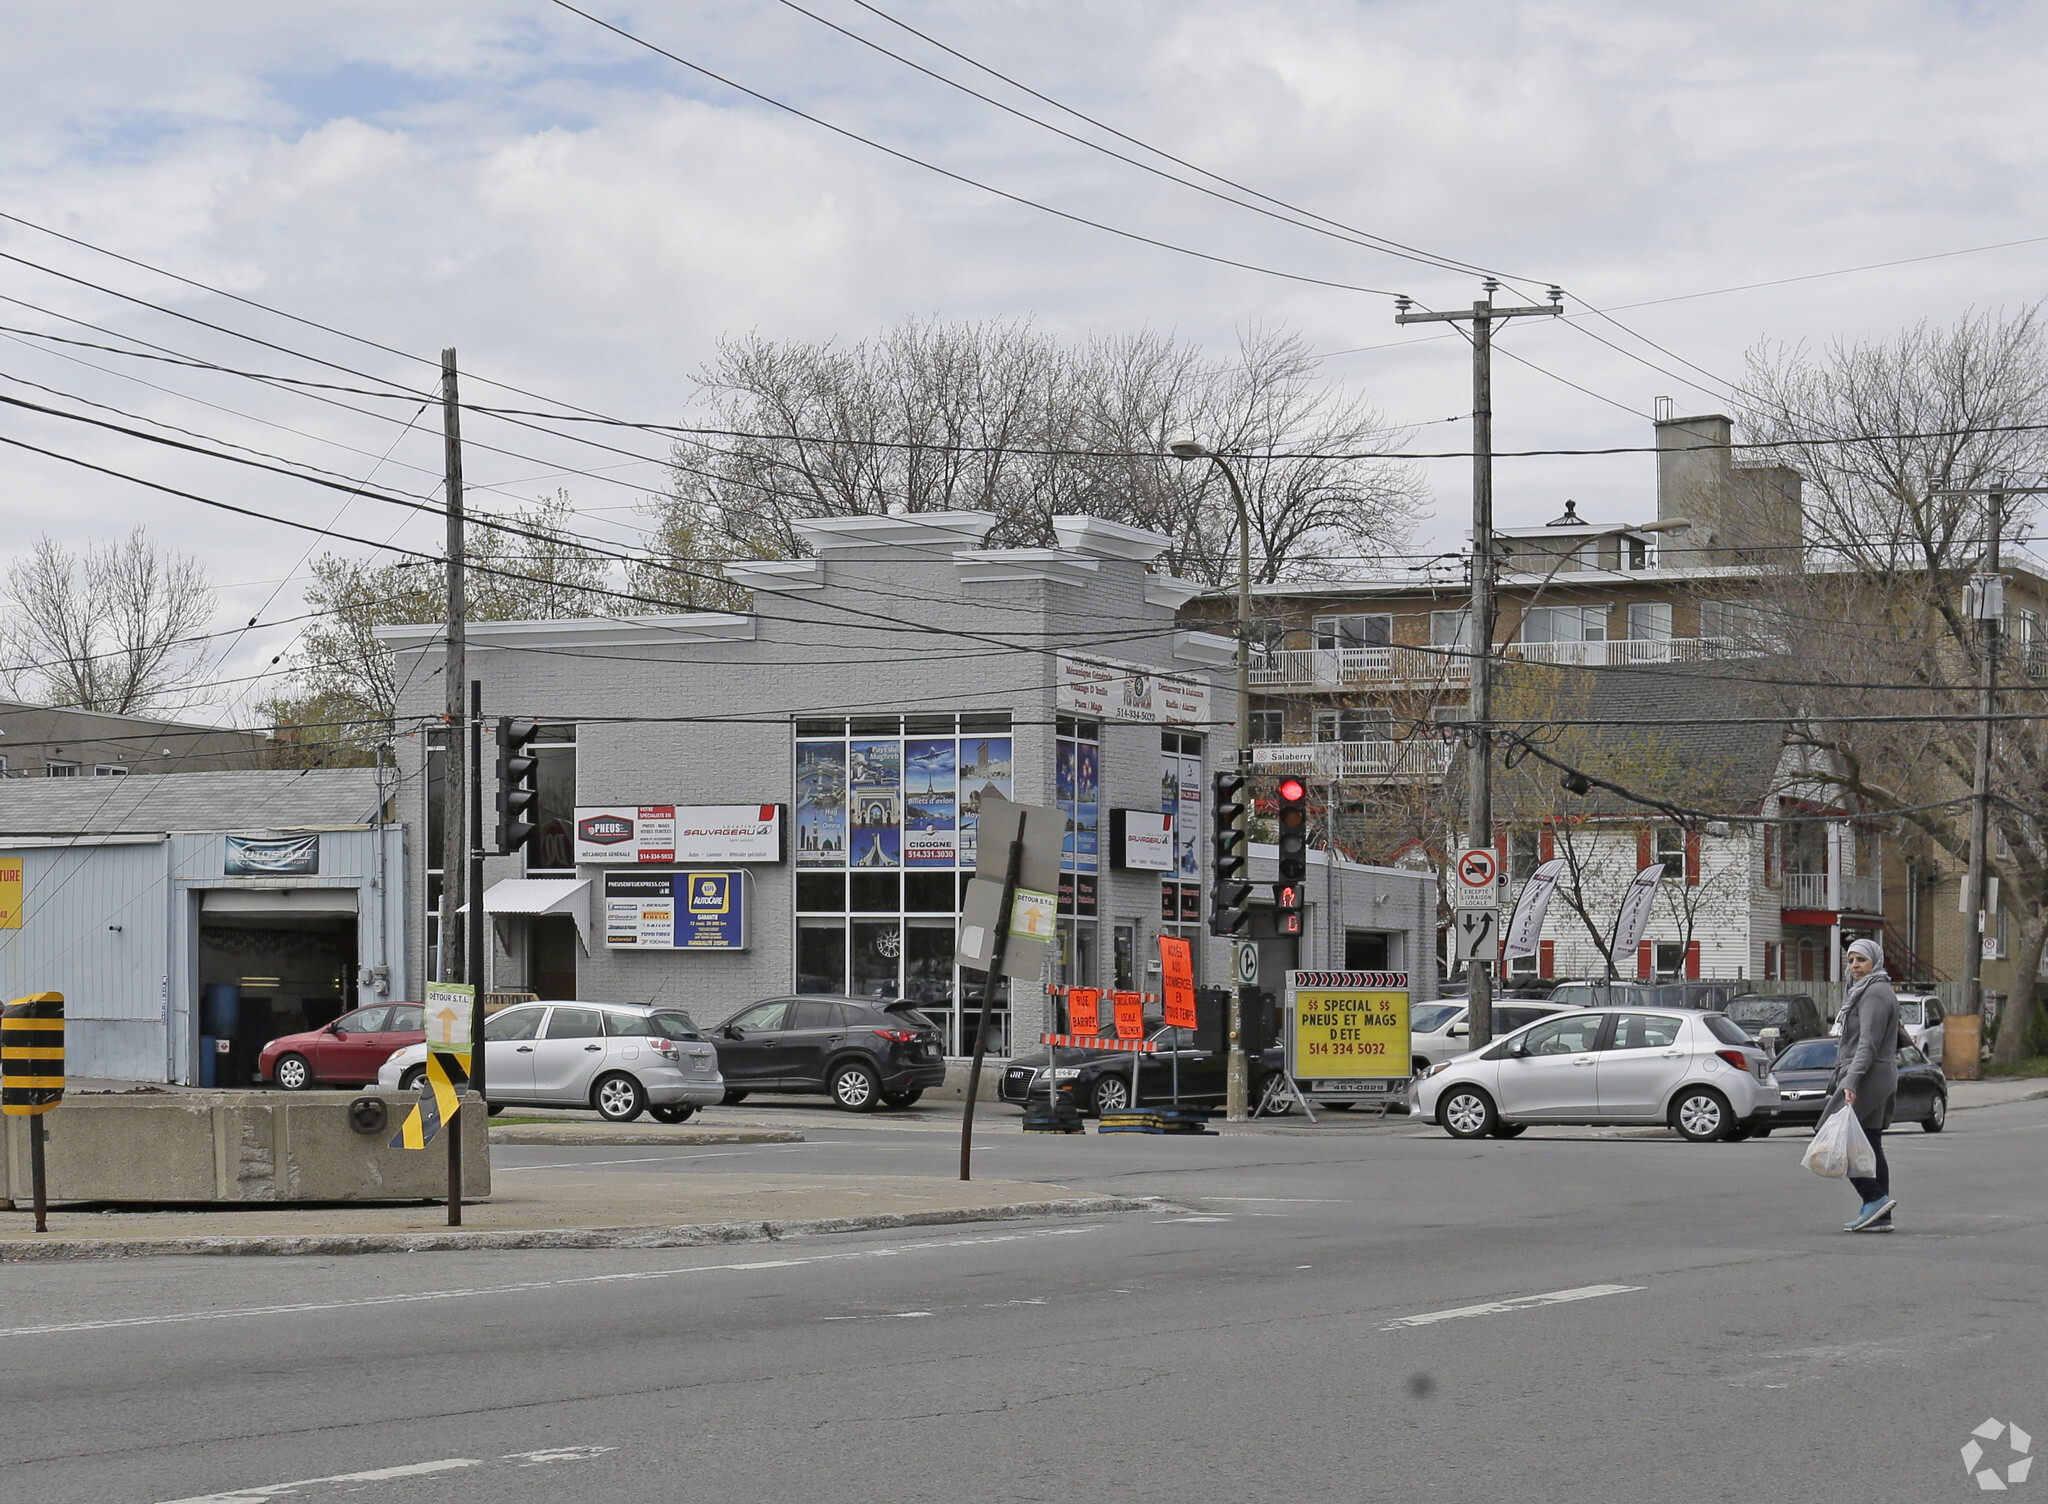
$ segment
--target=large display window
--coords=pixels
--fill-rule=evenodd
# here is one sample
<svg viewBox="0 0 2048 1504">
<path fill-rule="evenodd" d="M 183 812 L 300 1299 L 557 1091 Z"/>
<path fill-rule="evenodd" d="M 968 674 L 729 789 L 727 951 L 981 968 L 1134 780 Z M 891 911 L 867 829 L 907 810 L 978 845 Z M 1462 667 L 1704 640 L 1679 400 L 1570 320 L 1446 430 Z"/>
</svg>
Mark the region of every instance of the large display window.
<svg viewBox="0 0 2048 1504">
<path fill-rule="evenodd" d="M 962 884 L 974 868 L 980 803 L 989 793 L 1014 797 L 1012 722 L 1007 712 L 936 715 L 798 719 L 795 729 L 796 990 L 911 1001 L 945 1027 L 949 1054 L 971 1051 L 980 974 L 960 971 L 953 961 Z M 1001 988 L 990 1047 L 1007 1052 L 1007 993 Z"/>
</svg>

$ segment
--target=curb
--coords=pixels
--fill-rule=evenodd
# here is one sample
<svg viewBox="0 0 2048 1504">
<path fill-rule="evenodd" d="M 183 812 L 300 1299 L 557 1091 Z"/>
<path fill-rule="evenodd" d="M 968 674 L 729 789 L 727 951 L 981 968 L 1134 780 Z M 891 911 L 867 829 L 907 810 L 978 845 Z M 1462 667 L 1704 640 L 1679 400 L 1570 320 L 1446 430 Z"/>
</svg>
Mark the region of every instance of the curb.
<svg viewBox="0 0 2048 1504">
<path fill-rule="evenodd" d="M 2006 1098 L 1994 1101 L 1961 1102 L 1954 1100 L 1953 1086 L 1951 1082 L 1950 1111 L 1981 1109 L 2041 1100 L 2048 1097 L 2048 1088 L 2031 1092 L 2025 1095 Z"/>
<path fill-rule="evenodd" d="M 802 1132 L 785 1129 L 620 1129 L 603 1126 L 579 1126 L 516 1125 L 491 1129 L 488 1136 L 490 1144 L 578 1146 L 583 1147 L 613 1145 L 625 1146 L 806 1143 Z"/>
<path fill-rule="evenodd" d="M 655 1249 L 783 1240 L 788 1238 L 1054 1216 L 1073 1217 L 1158 1209 L 1155 1198 L 1100 1196 L 1001 1204 L 986 1207 L 817 1219 L 749 1221 L 711 1224 L 610 1228 L 568 1228 L 477 1232 L 235 1236 L 0 1243 L 0 1262 L 171 1256 L 289 1256 L 517 1250 Z"/>
</svg>

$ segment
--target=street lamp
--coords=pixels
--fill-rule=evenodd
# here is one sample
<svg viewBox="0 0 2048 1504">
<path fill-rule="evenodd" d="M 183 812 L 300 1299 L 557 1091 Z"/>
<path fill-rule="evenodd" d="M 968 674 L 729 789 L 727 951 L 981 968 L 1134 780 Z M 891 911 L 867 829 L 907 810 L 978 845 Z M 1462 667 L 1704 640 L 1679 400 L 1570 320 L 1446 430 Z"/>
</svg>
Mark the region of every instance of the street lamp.
<svg viewBox="0 0 2048 1504">
<path fill-rule="evenodd" d="M 1236 739 L 1237 767 L 1247 771 L 1250 763 L 1249 691 L 1250 607 L 1250 535 L 1248 511 L 1244 494 L 1233 468 L 1219 453 L 1189 437 L 1170 442 L 1169 453 L 1180 461 L 1210 460 L 1223 473 L 1233 496 L 1239 527 L 1238 614 L 1238 646 L 1236 670 Z M 1243 990 L 1242 983 L 1230 993 L 1226 1098 L 1227 1120 L 1235 1123 L 1247 1120 L 1248 1075 L 1247 1062 L 1242 1040 Z"/>
</svg>

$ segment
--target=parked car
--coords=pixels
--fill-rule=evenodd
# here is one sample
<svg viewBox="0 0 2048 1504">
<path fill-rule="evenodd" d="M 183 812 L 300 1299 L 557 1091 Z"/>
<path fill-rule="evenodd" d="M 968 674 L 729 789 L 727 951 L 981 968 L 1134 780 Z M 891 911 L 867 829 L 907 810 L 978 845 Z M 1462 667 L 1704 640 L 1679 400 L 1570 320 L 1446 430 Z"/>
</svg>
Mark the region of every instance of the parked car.
<svg viewBox="0 0 2048 1504">
<path fill-rule="evenodd" d="M 1056 1063 L 1049 1063 L 1047 1050 L 1014 1057 L 1005 1068 L 998 1089 L 1002 1099 L 1025 1109 L 1055 1089 L 1067 1093 L 1084 1115 L 1123 1111 L 1134 1105 L 1158 1105 L 1173 1102 L 1176 1066 L 1180 1101 L 1193 1104 L 1222 1104 L 1227 1094 L 1227 1052 L 1196 1049 L 1191 1030 L 1158 1025 L 1146 1036 L 1158 1047 L 1156 1051 L 1136 1056 L 1132 1052 L 1061 1048 Z M 1247 1101 L 1258 1103 L 1269 1077 L 1278 1067 L 1277 1051 L 1269 1051 L 1272 1063 L 1252 1062 Z M 1138 1059 L 1138 1094 L 1134 1104 L 1131 1091 L 1133 1059 Z"/>
<path fill-rule="evenodd" d="M 321 1086 L 361 1086 L 378 1080 L 380 1068 L 393 1052 L 425 1041 L 423 1004 L 400 1002 L 353 1009 L 319 1029 L 278 1037 L 264 1046 L 258 1058 L 257 1080 L 271 1082 L 283 1090 L 306 1090 Z"/>
<path fill-rule="evenodd" d="M 828 1094 L 840 1107 L 854 1111 L 914 1105 L 925 1090 L 943 1084 L 946 1072 L 941 1035 L 936 1024 L 907 1001 L 815 995 L 768 999 L 740 1009 L 717 1031 L 719 1060 L 726 1085 L 724 1101 L 734 1104 L 757 1092 Z"/>
<path fill-rule="evenodd" d="M 485 1094 L 491 1113 L 507 1105 L 592 1107 L 607 1121 L 630 1122 L 649 1110 L 658 1121 L 679 1122 L 725 1096 L 718 1051 L 683 1011 L 645 1006 L 578 1001 L 520 1003 L 492 1015 L 485 1022 Z M 424 1072 L 427 1050 L 423 1042 L 393 1054 L 376 1074 L 377 1084 L 388 1090 L 413 1090 Z"/>
<path fill-rule="evenodd" d="M 1896 993 L 1899 1005 L 1901 1027 L 1921 1052 L 1938 1063 L 1943 1057 L 1945 1011 L 1939 998 L 1933 994 L 1901 992 Z M 1839 1036 L 1839 1015 L 1829 1023 L 1826 1033 Z"/>
<path fill-rule="evenodd" d="M 1514 1137 L 1533 1123 L 1626 1125 L 1664 1123 L 1694 1142 L 1743 1138 L 1772 1123 L 1780 1101 L 1768 1054 L 1723 1014 L 1685 1010 L 1607 1008 L 1569 1012 L 1538 1021 L 1485 1049 L 1436 1066 L 1415 1087 L 1417 1111 L 1459 1138 Z"/>
<path fill-rule="evenodd" d="M 1755 992 L 1754 982 L 1740 979 L 1694 980 L 1661 980 L 1592 979 L 1559 983 L 1548 994 L 1550 1001 L 1576 1008 L 1623 1006 L 1696 1009 L 1703 1011 L 1720 1011 L 1731 999 Z"/>
<path fill-rule="evenodd" d="M 1450 1007 L 1449 1015 L 1428 1011 L 1449 1006 L 1445 1004 L 1420 1004 L 1411 1015 L 1412 1071 L 1419 1078 L 1434 1064 L 1470 1051 L 1469 1008 L 1462 1003 Z M 1496 999 L 1491 1008 L 1493 1037 L 1499 1038 L 1556 1012 L 1567 1011 L 1564 1005 L 1524 1000 L 1503 1002 Z"/>
<path fill-rule="evenodd" d="M 1773 1068 L 1780 1085 L 1780 1104 L 1775 1126 L 1815 1125 L 1829 1096 L 1833 1074 L 1838 1062 L 1839 1038 L 1825 1036 L 1797 1043 L 1779 1056 Z M 1898 1087 L 1893 1109 L 1893 1121 L 1918 1122 L 1926 1132 L 1937 1133 L 1944 1129 L 1948 1107 L 1948 1083 L 1944 1071 L 1916 1046 L 1901 1046 L 1897 1054 Z"/>
<path fill-rule="evenodd" d="M 1828 1032 L 1828 1023 L 1814 999 L 1800 994 L 1752 994 L 1730 1000 L 1723 1011 L 1753 1038 L 1779 1052 L 1800 1041 L 1822 1037 Z M 1774 1036 L 1766 1037 L 1768 1031 L 1775 1031 Z"/>
</svg>

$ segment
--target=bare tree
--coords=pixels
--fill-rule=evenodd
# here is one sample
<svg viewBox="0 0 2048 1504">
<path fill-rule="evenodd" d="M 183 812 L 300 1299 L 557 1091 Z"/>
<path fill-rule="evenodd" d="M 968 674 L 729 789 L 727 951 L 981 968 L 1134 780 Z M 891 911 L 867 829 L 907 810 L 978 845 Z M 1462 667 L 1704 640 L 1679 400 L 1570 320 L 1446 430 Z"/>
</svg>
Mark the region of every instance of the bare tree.
<svg viewBox="0 0 2048 1504">
<path fill-rule="evenodd" d="M 1178 573 L 1213 583 L 1235 575 L 1236 519 L 1229 494 L 1210 466 L 1182 466 L 1162 457 L 1168 441 L 1188 434 L 1234 457 L 1246 487 L 1256 570 L 1262 581 L 1320 571 L 1328 554 L 1357 556 L 1399 545 L 1416 510 L 1421 481 L 1391 450 L 1392 433 L 1374 410 L 1318 384 L 1314 357 L 1298 334 L 1253 330 L 1226 361 L 1153 331 L 1066 346 L 1022 321 L 949 325 L 912 320 L 874 339 L 849 346 L 768 340 L 758 335 L 724 341 L 698 382 L 712 432 L 678 442 L 672 457 L 672 489 L 654 508 L 657 533 L 687 537 L 699 558 L 789 556 L 803 551 L 792 524 L 801 517 L 980 509 L 997 513 L 993 546 L 1049 546 L 1055 514 L 1083 512 L 1160 531 L 1175 540 L 1164 562 Z"/>
<path fill-rule="evenodd" d="M 1750 356 L 1745 427 L 1806 478 L 1809 558 L 1789 560 L 1780 573 L 1774 611 L 1782 630 L 1796 635 L 1807 682 L 1774 691 L 1785 709 L 1800 713 L 1801 738 L 1814 749 L 1813 776 L 1898 816 L 1957 871 L 1968 862 L 1968 805 L 1983 638 L 1963 607 L 1967 578 L 1984 562 L 1985 498 L 1969 493 L 2011 473 L 2040 471 L 2048 461 L 2048 339 L 2035 306 L 2013 314 L 1971 313 L 1948 329 L 1922 323 L 1885 342 L 1836 342 L 1818 357 L 1802 349 L 1762 346 Z M 2048 728 L 2037 722 L 2006 722 L 1994 736 L 1992 869 L 2001 879 L 2001 903 L 2019 922 L 2012 995 L 1998 1027 L 1997 1059 L 2016 1062 L 2026 1051 L 2044 942 L 2048 942 Z M 2007 636 L 2036 642 L 2045 601 L 2016 592 L 2008 596 Z M 2048 684 L 2041 653 L 2029 648 L 2004 659 L 2007 683 Z M 2010 563 L 2033 517 L 2014 506 L 2000 519 Z M 1903 716 L 1897 721 L 1843 720 L 1851 714 Z"/>
<path fill-rule="evenodd" d="M 8 607 L 5 674 L 11 691 L 56 705 L 120 714 L 178 708 L 209 657 L 193 640 L 214 615 L 215 595 L 197 558 L 157 547 L 138 527 L 123 540 L 71 552 L 44 534 L 28 557 L 9 566 L 4 591 Z"/>
</svg>

